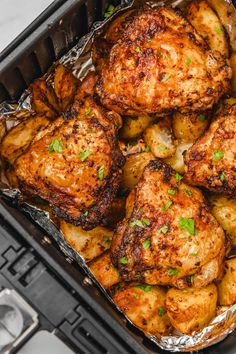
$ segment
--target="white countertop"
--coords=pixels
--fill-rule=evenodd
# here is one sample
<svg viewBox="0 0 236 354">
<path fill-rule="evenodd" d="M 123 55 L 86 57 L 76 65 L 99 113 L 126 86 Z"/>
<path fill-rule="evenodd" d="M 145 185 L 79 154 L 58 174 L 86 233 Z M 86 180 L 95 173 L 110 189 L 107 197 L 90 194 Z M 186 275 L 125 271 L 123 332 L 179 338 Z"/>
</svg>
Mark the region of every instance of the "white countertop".
<svg viewBox="0 0 236 354">
<path fill-rule="evenodd" d="M 13 40 L 43 11 L 54 1 L 52 0 L 0 0 L 0 52 Z"/>
</svg>

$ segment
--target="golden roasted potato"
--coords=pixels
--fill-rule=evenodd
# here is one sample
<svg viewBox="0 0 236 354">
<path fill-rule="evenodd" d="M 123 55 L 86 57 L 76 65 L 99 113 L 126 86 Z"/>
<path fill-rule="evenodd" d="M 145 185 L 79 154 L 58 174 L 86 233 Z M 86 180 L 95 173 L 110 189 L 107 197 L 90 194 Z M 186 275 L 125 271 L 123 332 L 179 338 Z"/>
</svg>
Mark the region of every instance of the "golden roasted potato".
<svg viewBox="0 0 236 354">
<path fill-rule="evenodd" d="M 171 326 L 170 321 L 166 313 L 165 304 L 166 292 L 161 287 L 148 285 L 132 285 L 117 291 L 114 296 L 113 299 L 115 303 L 134 324 L 142 330 L 147 333 L 158 336 L 159 335 L 166 335 L 170 333 Z"/>
<path fill-rule="evenodd" d="M 44 79 L 38 79 L 30 86 L 32 93 L 32 106 L 33 108 L 37 113 L 46 115 L 48 117 L 54 117 L 59 114 L 60 109 L 54 90 L 50 87 L 49 87 Z"/>
<path fill-rule="evenodd" d="M 105 227 L 98 226 L 93 229 L 89 231 L 84 231 L 81 227 L 72 225 L 68 223 L 63 220 L 60 220 L 60 228 L 64 236 L 66 241 L 84 258 L 86 262 L 88 262 L 99 256 L 106 250 L 110 248 L 111 241 L 113 236 L 113 232 Z"/>
<path fill-rule="evenodd" d="M 213 195 L 209 198 L 211 206 L 211 211 L 219 223 L 222 227 L 229 235 L 233 246 L 236 246 L 236 199 L 218 195 Z"/>
<path fill-rule="evenodd" d="M 171 165 L 171 167 L 175 170 L 180 173 L 184 173 L 185 171 L 185 167 L 183 155 L 192 145 L 194 143 L 187 143 L 183 142 L 179 144 L 176 149 L 175 155 L 164 160 L 167 164 Z"/>
<path fill-rule="evenodd" d="M 2 120 L 0 123 L 0 143 L 2 139 L 6 133 L 6 127 L 5 120 Z"/>
<path fill-rule="evenodd" d="M 155 157 L 160 158 L 166 158 L 171 156 L 175 154 L 176 147 L 175 144 L 172 133 L 171 127 L 168 126 L 165 121 L 161 121 L 147 128 L 144 133 L 144 139 L 145 143 L 149 146 L 151 151 Z"/>
<path fill-rule="evenodd" d="M 127 156 L 125 166 L 124 164 L 123 171 L 123 176 L 122 178 L 124 187 L 130 189 L 128 190 L 132 190 L 138 182 L 142 174 L 144 168 L 150 161 L 155 159 L 155 157 L 149 152 L 142 152 L 144 153 L 139 153 Z"/>
<path fill-rule="evenodd" d="M 199 0 L 195 0 L 190 3 L 190 5 L 187 9 L 187 18 L 200 35 L 207 41 L 209 45 L 212 50 L 216 50 L 218 51 L 228 59 L 229 53 L 229 47 L 226 34 L 223 26 L 220 20 L 215 12 L 209 5 L 207 1 L 203 0 L 197 1 Z"/>
<path fill-rule="evenodd" d="M 74 97 L 76 90 L 78 81 L 74 76 L 64 65 L 61 64 L 56 67 L 55 71 L 54 80 L 54 89 L 60 106 L 62 110 L 66 110 L 65 109 L 72 101 Z"/>
<path fill-rule="evenodd" d="M 141 115 L 139 116 L 134 118 L 128 117 L 124 118 L 124 123 L 120 133 L 121 138 L 125 139 L 126 140 L 130 140 L 135 139 L 142 134 L 142 133 L 149 125 L 155 121 L 155 118 L 151 117 L 147 115 Z"/>
<path fill-rule="evenodd" d="M 233 305 L 236 301 L 236 258 L 228 259 L 225 263 L 225 273 L 222 279 L 218 285 L 218 300 L 220 305 Z"/>
<path fill-rule="evenodd" d="M 195 331 L 199 331 L 209 324 L 215 315 L 216 311 L 217 297 L 217 287 L 213 284 L 208 285 L 208 286 L 200 288 L 190 288 L 182 290 L 177 289 L 173 288 L 169 289 L 166 296 L 166 310 L 172 324 L 176 329 L 182 333 L 186 334 L 190 334 Z"/>
<path fill-rule="evenodd" d="M 135 199 L 135 190 L 132 190 L 132 192 L 130 192 L 126 200 L 126 209 L 125 207 L 126 211 L 126 218 L 130 218 L 131 215 L 133 210 Z"/>
<path fill-rule="evenodd" d="M 1 142 L 0 151 L 0 155 L 5 159 L 12 165 L 18 156 L 19 157 L 28 147 L 32 142 L 33 138 L 34 138 L 38 131 L 49 124 L 49 120 L 47 117 L 40 115 L 36 115 L 26 120 L 21 122 L 10 130 L 5 136 Z"/>
<path fill-rule="evenodd" d="M 191 143 L 195 142 L 199 136 L 201 136 L 204 131 L 206 130 L 208 123 L 208 113 L 204 111 L 204 114 L 193 113 L 187 114 L 175 113 L 175 114 L 173 118 L 173 131 L 176 138 L 182 142 Z"/>
<path fill-rule="evenodd" d="M 111 261 L 110 254 L 109 252 L 106 252 L 98 258 L 90 263 L 89 267 L 91 271 L 99 283 L 106 289 L 107 289 L 121 281 L 119 272 L 113 265 Z"/>
</svg>

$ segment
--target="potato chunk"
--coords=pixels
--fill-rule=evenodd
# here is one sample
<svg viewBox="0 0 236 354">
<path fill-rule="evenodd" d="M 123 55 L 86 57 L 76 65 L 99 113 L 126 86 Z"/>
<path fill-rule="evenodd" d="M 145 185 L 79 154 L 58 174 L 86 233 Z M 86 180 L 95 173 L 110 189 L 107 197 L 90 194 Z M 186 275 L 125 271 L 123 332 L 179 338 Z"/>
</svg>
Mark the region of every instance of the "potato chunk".
<svg viewBox="0 0 236 354">
<path fill-rule="evenodd" d="M 129 286 L 116 292 L 113 299 L 116 304 L 135 325 L 145 332 L 154 335 L 165 335 L 169 334 L 171 327 L 170 321 L 166 313 L 165 305 L 165 301 L 166 293 L 163 289 L 157 286 L 145 285 L 138 285 L 136 286 Z"/>
<path fill-rule="evenodd" d="M 84 258 L 86 262 L 88 262 L 99 256 L 106 250 L 110 248 L 111 241 L 113 236 L 113 232 L 105 227 L 99 226 L 89 231 L 84 231 L 81 227 L 72 225 L 68 223 L 61 219 L 60 224 L 60 228 L 64 236 L 66 241 Z"/>
<path fill-rule="evenodd" d="M 212 213 L 215 217 L 224 230 L 229 234 L 231 241 L 232 245 L 236 247 L 236 199 L 231 198 L 217 195 L 215 195 L 210 197 L 210 201 L 212 209 L 211 210 Z"/>
<path fill-rule="evenodd" d="M 45 127 L 49 124 L 49 120 L 45 116 L 37 115 L 21 122 L 10 130 L 5 136 L 1 142 L 0 151 L 0 155 L 5 159 L 12 165 L 18 156 L 19 157 L 28 147 L 31 143 L 36 134 L 44 127 Z"/>
<path fill-rule="evenodd" d="M 204 114 L 200 114 L 196 113 L 187 114 L 175 113 L 174 117 L 173 118 L 173 130 L 175 137 L 181 141 L 181 142 L 192 143 L 196 141 L 202 134 L 206 129 L 208 124 L 208 115 L 205 111 Z"/>
<path fill-rule="evenodd" d="M 160 122 L 155 124 L 147 128 L 144 133 L 144 139 L 145 143 L 149 146 L 151 151 L 155 157 L 160 158 L 166 158 L 171 156 L 174 155 L 176 149 L 172 133 L 171 128 L 167 126 L 164 122 Z"/>
<path fill-rule="evenodd" d="M 142 152 L 144 153 L 139 153 L 127 156 L 125 166 L 124 164 L 123 171 L 123 186 L 127 189 L 132 190 L 138 182 L 142 175 L 143 171 L 145 167 L 150 161 L 155 159 L 155 157 L 149 152 Z"/>
<path fill-rule="evenodd" d="M 215 12 L 209 5 L 207 1 L 203 0 L 197 1 L 196 0 L 191 2 L 189 7 L 187 9 L 187 17 L 193 26 L 197 31 L 208 43 L 211 49 L 219 51 L 221 54 L 228 58 L 229 54 L 229 47 L 225 31 L 223 26 L 220 20 Z"/>
<path fill-rule="evenodd" d="M 170 165 L 175 170 L 180 173 L 184 173 L 185 171 L 184 154 L 192 145 L 192 143 L 187 143 L 183 142 L 178 145 L 176 149 L 175 155 L 166 159 L 165 160 L 166 163 Z"/>
<path fill-rule="evenodd" d="M 110 255 L 111 254 L 107 252 L 89 264 L 90 269 L 93 274 L 99 283 L 106 289 L 107 289 L 121 281 L 119 272 L 113 265 L 111 261 Z"/>
<path fill-rule="evenodd" d="M 69 70 L 64 67 L 66 66 L 59 64 L 56 68 L 54 78 L 54 87 L 61 109 L 64 110 L 72 101 L 74 97 L 76 90 L 78 81 L 74 76 Z"/>
<path fill-rule="evenodd" d="M 236 258 L 228 259 L 225 263 L 225 272 L 224 276 L 218 286 L 218 290 L 219 302 L 220 305 L 233 305 L 236 301 Z"/>
<path fill-rule="evenodd" d="M 121 138 L 128 140 L 135 139 L 140 136 L 145 129 L 156 119 L 147 115 L 140 115 L 140 116 L 133 118 L 129 117 L 125 117 L 123 126 L 120 132 L 121 134 Z"/>
<path fill-rule="evenodd" d="M 166 300 L 166 305 L 167 313 L 173 326 L 182 333 L 186 334 L 190 334 L 195 331 L 199 331 L 209 324 L 209 323 L 213 318 L 216 312 L 217 296 L 217 288 L 213 283 L 207 286 L 202 288 L 192 288 L 184 290 L 180 290 L 173 288 L 169 289 L 167 293 Z"/>
<path fill-rule="evenodd" d="M 58 101 L 54 91 L 46 82 L 44 79 L 37 79 L 30 87 L 32 91 L 32 106 L 33 108 L 37 113 L 46 115 L 48 117 L 54 117 L 59 114 L 60 109 Z"/>
</svg>

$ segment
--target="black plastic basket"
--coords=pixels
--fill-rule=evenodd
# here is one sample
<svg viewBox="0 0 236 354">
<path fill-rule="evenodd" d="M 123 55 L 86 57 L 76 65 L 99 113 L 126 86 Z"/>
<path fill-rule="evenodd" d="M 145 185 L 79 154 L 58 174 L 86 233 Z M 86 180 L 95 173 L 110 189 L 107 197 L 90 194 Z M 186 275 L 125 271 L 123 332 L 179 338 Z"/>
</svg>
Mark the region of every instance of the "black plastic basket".
<svg viewBox="0 0 236 354">
<path fill-rule="evenodd" d="M 55 243 L 47 237 L 43 231 L 19 211 L 0 198 L 0 287 L 15 288 L 36 310 L 40 315 L 40 327 L 53 330 L 78 353 L 103 354 L 163 353 L 167 353 L 159 348 L 145 337 L 142 333 L 129 324 L 112 306 L 104 297 L 95 285 L 83 285 L 84 272 L 77 264 L 68 262 Z M 59 0 L 55 2 L 9 46 L 0 55 L 0 102 L 7 99 L 16 100 L 25 89 L 37 78 L 43 75 L 56 59 L 65 53 L 87 32 L 94 21 L 101 19 L 106 5 L 104 0 L 71 0 L 63 1 Z M 213 354 L 236 354 L 236 337 L 234 332 L 221 343 L 201 352 Z"/>
</svg>

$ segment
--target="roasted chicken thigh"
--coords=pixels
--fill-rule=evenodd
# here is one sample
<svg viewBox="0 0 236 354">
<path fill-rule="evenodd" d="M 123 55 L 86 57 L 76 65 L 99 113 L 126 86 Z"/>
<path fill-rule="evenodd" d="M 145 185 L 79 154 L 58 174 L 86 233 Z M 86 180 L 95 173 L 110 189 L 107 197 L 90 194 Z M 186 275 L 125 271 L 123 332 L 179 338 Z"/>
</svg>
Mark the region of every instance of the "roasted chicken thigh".
<svg viewBox="0 0 236 354">
<path fill-rule="evenodd" d="M 96 90 L 104 106 L 121 114 L 131 116 L 136 116 L 140 113 L 154 114 L 162 114 L 177 110 L 184 112 L 202 111 L 210 108 L 224 95 L 229 92 L 231 73 L 231 69 L 222 55 L 217 51 L 212 51 L 204 40 L 180 12 L 169 7 L 151 8 L 147 6 L 137 9 L 124 17 L 124 23 L 118 23 L 114 28 L 123 29 L 119 35 L 111 36 L 110 30 L 107 38 L 102 39 L 102 45 L 95 42 L 94 57 L 95 66 L 99 74 Z"/>
<path fill-rule="evenodd" d="M 186 170 L 185 178 L 188 183 L 192 185 L 202 186 L 214 192 L 218 192 L 231 195 L 236 197 L 236 165 L 235 161 L 236 157 L 236 103 L 230 107 L 225 109 L 217 115 L 216 119 L 211 124 L 209 128 L 202 137 L 199 138 L 195 143 L 187 152 L 185 156 Z"/>
<path fill-rule="evenodd" d="M 49 201 L 55 214 L 76 225 L 80 225 L 85 229 L 91 229 L 101 222 L 104 215 L 109 209 L 119 185 L 121 176 L 121 169 L 124 159 L 118 147 L 117 134 L 117 129 L 112 112 L 108 112 L 98 105 L 90 94 L 91 86 L 85 81 L 78 90 L 72 109 L 67 113 L 65 118 L 59 118 L 54 122 L 54 126 L 44 130 L 40 139 L 36 140 L 24 154 L 17 159 L 14 166 L 20 185 L 24 191 L 41 197 Z M 91 85 L 93 81 L 89 76 L 88 81 Z"/>
<path fill-rule="evenodd" d="M 124 281 L 143 281 L 148 284 L 171 285 L 181 288 L 188 285 L 199 286 L 204 286 L 220 276 L 222 272 L 225 243 L 223 230 L 209 211 L 202 194 L 199 190 L 188 186 L 181 180 L 181 176 L 177 174 L 167 165 L 154 159 L 146 167 L 141 179 L 133 192 L 136 196 L 131 199 L 133 204 L 131 215 L 123 220 L 119 225 L 114 236 L 111 249 L 113 263 L 119 270 Z"/>
</svg>

